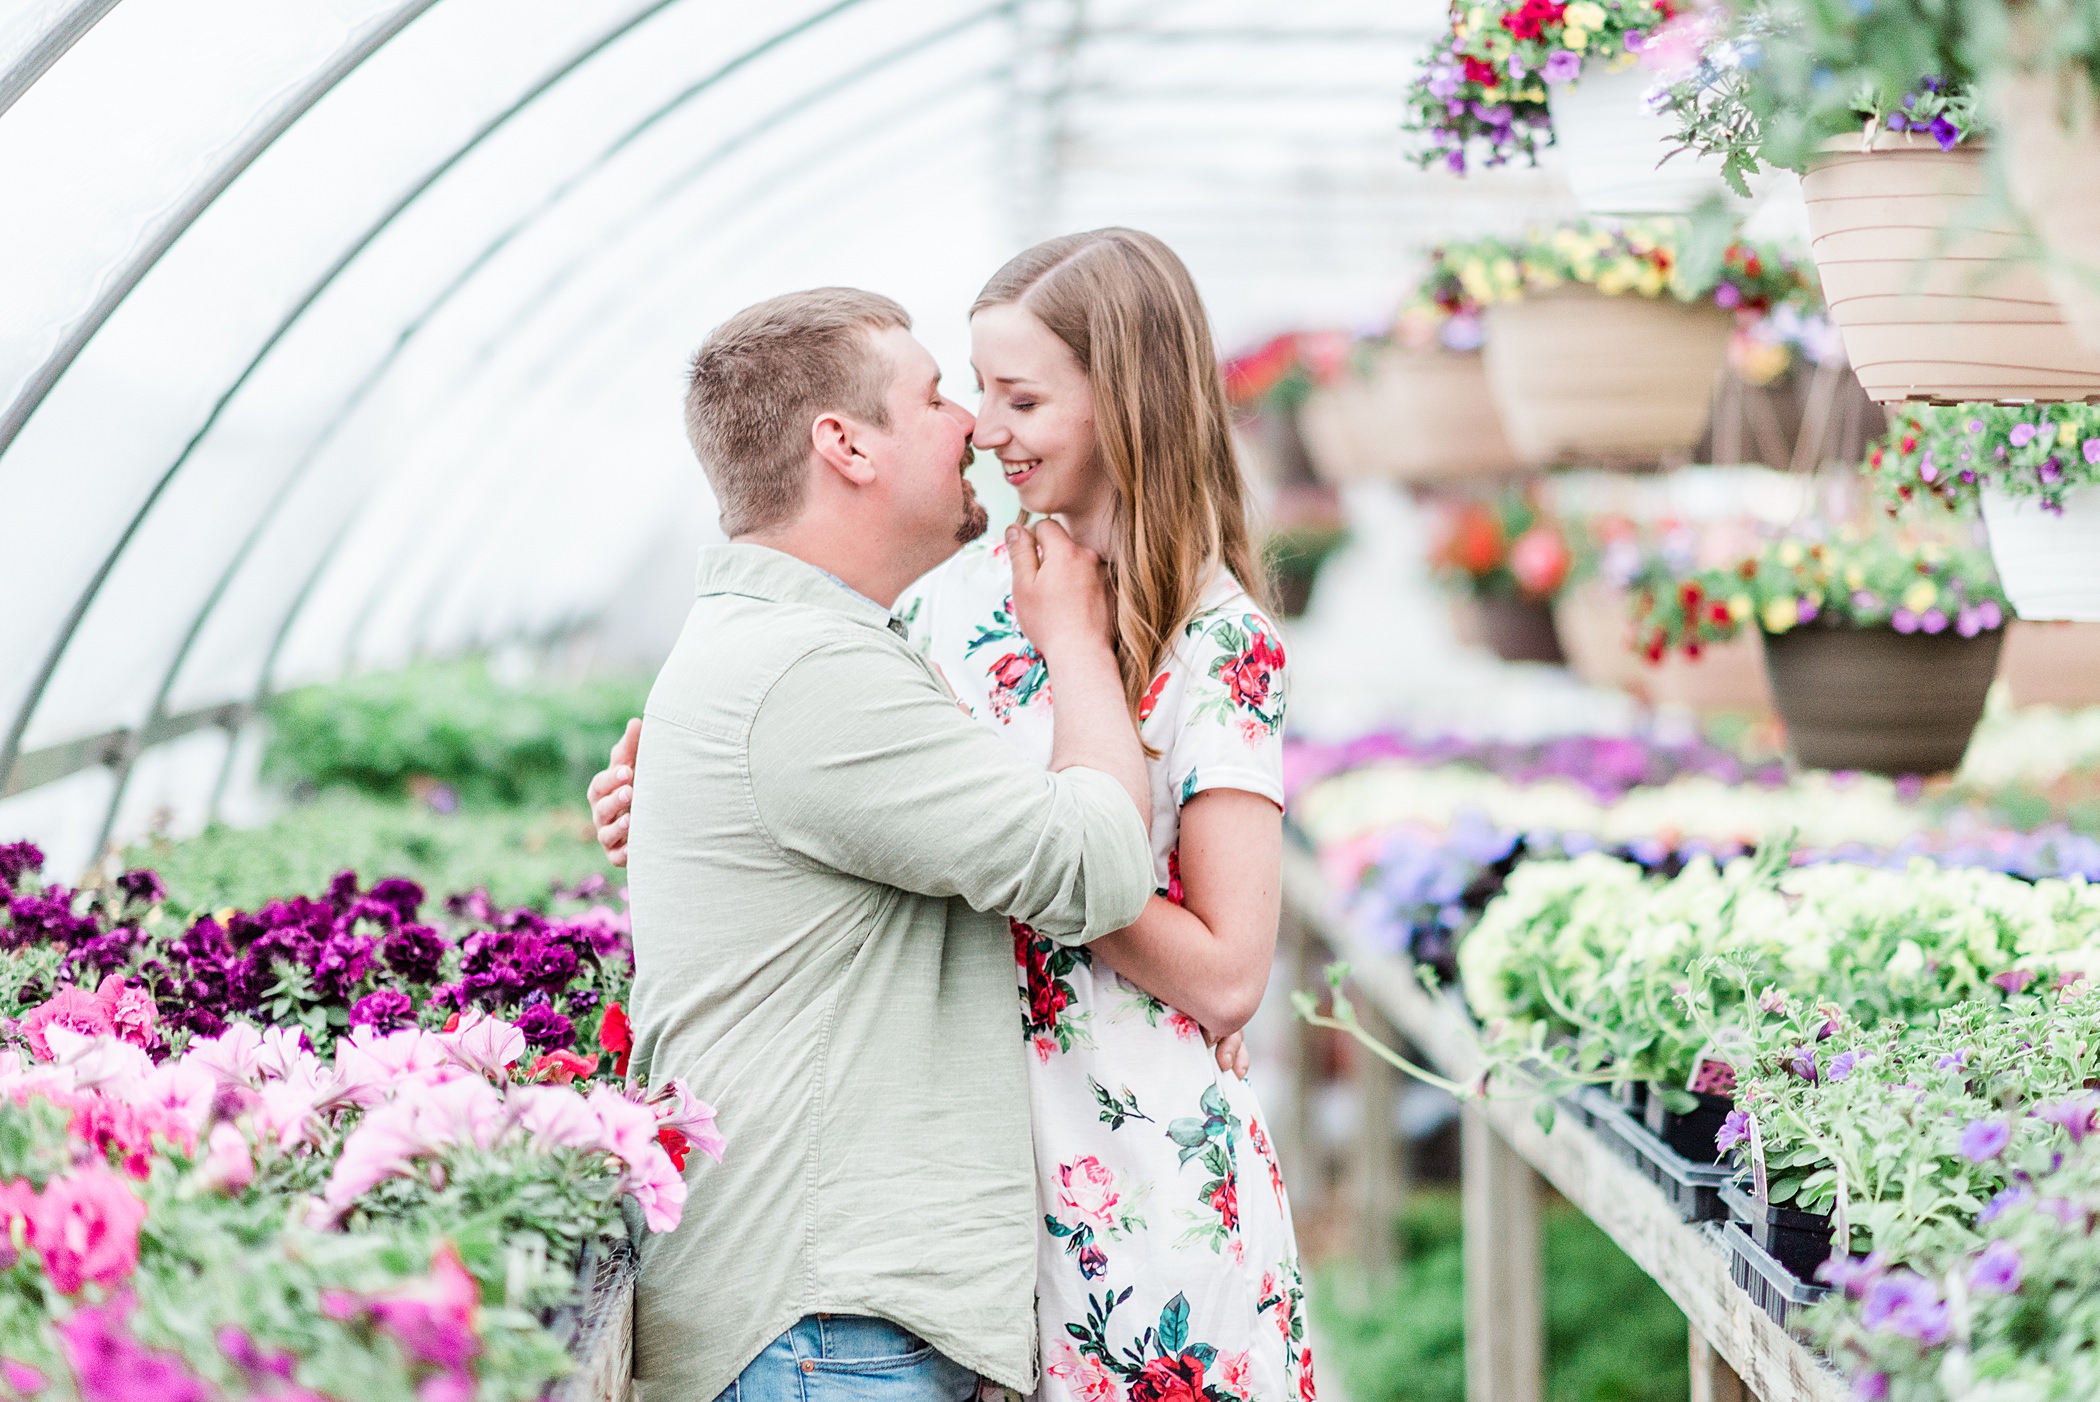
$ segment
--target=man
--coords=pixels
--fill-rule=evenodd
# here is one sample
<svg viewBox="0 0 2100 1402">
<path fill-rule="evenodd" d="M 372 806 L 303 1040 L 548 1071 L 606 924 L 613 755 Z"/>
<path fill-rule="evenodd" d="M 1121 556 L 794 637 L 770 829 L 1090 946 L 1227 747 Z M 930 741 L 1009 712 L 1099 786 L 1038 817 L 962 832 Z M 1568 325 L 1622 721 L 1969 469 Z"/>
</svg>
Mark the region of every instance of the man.
<svg viewBox="0 0 2100 1402">
<path fill-rule="evenodd" d="M 1053 769 L 1034 770 L 958 708 L 930 664 L 902 641 L 887 612 L 899 591 L 987 525 L 966 478 L 972 415 L 939 395 L 938 369 L 895 302 L 860 291 L 821 289 L 768 300 L 724 322 L 696 355 L 687 400 L 689 434 L 719 502 L 728 543 L 702 553 L 695 605 L 644 711 L 627 846 L 636 959 L 634 1068 L 653 1083 L 678 1076 L 713 1100 L 730 1147 L 721 1164 L 697 1163 L 681 1228 L 645 1244 L 637 1306 L 637 1377 L 647 1398 L 773 1402 L 838 1397 L 959 1402 L 985 1379 L 1024 1391 L 1033 1386 L 1034 1197 L 1023 1050 L 1014 1028 L 1011 916 L 1061 941 L 1086 941 L 1132 923 L 1151 892 L 1146 771 L 1109 644 L 1110 616 L 1100 562 L 1053 526 L 1013 529 L 1016 615 L 1047 662 L 1058 701 Z"/>
</svg>

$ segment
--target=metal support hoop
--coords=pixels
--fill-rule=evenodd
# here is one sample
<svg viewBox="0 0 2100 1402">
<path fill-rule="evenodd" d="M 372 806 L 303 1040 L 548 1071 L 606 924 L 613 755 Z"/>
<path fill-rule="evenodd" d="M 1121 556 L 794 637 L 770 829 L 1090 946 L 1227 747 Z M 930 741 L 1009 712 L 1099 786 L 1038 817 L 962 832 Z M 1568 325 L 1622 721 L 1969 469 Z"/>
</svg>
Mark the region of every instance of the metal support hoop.
<svg viewBox="0 0 2100 1402">
<path fill-rule="evenodd" d="M 4 115 L 52 66 L 114 8 L 119 0 L 77 0 L 73 7 L 46 30 L 12 67 L 0 75 L 0 115 Z"/>
</svg>

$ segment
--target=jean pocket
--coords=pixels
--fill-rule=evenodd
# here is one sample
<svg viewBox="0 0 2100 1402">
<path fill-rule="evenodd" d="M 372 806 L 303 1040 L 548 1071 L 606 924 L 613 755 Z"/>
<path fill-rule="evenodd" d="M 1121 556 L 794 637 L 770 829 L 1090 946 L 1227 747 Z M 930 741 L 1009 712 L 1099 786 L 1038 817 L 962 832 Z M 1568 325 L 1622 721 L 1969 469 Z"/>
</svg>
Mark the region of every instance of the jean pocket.
<svg viewBox="0 0 2100 1402">
<path fill-rule="evenodd" d="M 822 1351 L 814 1361 L 820 1371 L 839 1373 L 880 1373 L 920 1367 L 936 1356 L 932 1346 L 915 1334 L 882 1318 L 831 1314 L 817 1319 L 822 1339 Z"/>
</svg>

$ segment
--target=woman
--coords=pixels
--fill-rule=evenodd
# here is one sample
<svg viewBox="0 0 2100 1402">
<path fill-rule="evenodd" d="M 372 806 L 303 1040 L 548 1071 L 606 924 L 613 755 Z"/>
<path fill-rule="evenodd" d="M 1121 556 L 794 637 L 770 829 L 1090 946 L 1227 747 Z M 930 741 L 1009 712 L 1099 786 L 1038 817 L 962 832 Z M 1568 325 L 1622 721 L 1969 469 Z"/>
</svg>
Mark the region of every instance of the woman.
<svg viewBox="0 0 2100 1402">
<path fill-rule="evenodd" d="M 1117 653 L 1126 696 L 1151 760 L 1156 896 L 1135 926 L 1076 950 L 1015 927 L 1042 1223 L 1037 1280 L 1043 1402 L 1312 1402 L 1313 1376 L 1290 1212 L 1264 1117 L 1247 1082 L 1219 1067 L 1205 1041 L 1237 1032 L 1258 1007 L 1270 970 L 1280 902 L 1280 734 L 1285 705 L 1284 656 L 1276 628 L 1248 589 L 1257 582 L 1226 404 L 1205 312 L 1184 264 L 1158 239 L 1128 229 L 1108 229 L 1049 240 L 1015 257 L 990 280 L 972 308 L 972 358 L 983 392 L 973 442 L 996 455 L 1028 512 L 1059 517 L 1073 537 L 1109 562 L 1115 591 Z M 933 657 L 972 714 L 1046 765 L 1053 740 L 1046 666 L 1015 625 L 1006 543 L 987 536 L 918 582 L 897 602 L 910 639 Z"/>
</svg>

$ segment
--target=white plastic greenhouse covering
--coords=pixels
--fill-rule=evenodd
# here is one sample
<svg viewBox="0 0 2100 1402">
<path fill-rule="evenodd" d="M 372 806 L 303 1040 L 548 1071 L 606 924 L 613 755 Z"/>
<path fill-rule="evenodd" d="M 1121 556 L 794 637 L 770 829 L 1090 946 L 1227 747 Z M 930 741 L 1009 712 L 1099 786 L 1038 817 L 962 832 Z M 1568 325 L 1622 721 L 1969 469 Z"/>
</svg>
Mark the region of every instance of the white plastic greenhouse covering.
<svg viewBox="0 0 2100 1402">
<path fill-rule="evenodd" d="M 1124 222 L 1160 233 L 1190 261 L 1228 347 L 1299 324 L 1369 324 L 1390 313 L 1418 249 L 1437 237 L 1550 211 L 1552 184 L 1532 171 L 1458 181 L 1413 169 L 1398 125 L 1404 80 L 1444 18 L 1437 0 L 0 0 L 0 838 L 37 837 L 61 872 L 155 820 L 181 833 L 233 808 L 260 741 L 251 717 L 272 690 L 403 660 L 605 627 L 676 596 L 715 515 L 679 428 L 682 365 L 710 326 L 744 303 L 793 287 L 849 282 L 899 297 L 966 403 L 968 300 L 1003 258 L 1043 234 Z"/>
</svg>

